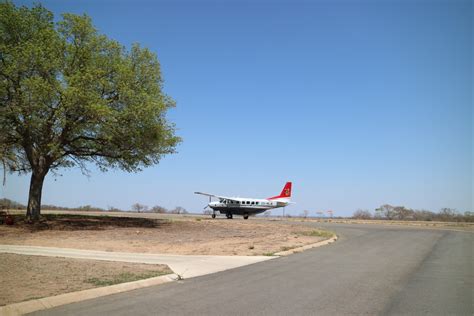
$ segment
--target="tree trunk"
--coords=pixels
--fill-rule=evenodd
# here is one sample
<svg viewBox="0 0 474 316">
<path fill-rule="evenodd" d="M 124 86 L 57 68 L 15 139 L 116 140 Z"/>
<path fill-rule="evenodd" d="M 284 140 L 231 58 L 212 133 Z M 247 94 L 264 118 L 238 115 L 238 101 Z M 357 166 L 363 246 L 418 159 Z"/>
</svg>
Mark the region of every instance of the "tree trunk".
<svg viewBox="0 0 474 316">
<path fill-rule="evenodd" d="M 48 171 L 44 172 L 33 172 L 31 178 L 30 183 L 29 196 L 27 210 L 27 220 L 31 222 L 36 222 L 39 220 L 41 207 L 41 201 L 42 191 L 44 179 Z"/>
</svg>

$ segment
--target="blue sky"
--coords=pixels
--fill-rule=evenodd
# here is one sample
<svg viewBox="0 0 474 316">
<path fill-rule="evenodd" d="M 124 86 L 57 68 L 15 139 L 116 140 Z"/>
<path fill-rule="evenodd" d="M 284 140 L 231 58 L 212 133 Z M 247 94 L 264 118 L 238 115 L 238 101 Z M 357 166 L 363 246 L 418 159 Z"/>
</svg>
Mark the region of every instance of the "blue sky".
<svg viewBox="0 0 474 316">
<path fill-rule="evenodd" d="M 79 170 L 60 170 L 61 176 L 48 175 L 43 192 L 43 202 L 67 206 L 90 205 L 128 209 L 135 202 L 172 208 L 178 205 L 200 213 L 207 200 L 192 193 L 197 190 L 227 195 L 265 197 L 279 193 L 285 182 L 290 179 L 294 184 L 293 199 L 298 203 L 285 211 L 296 214 L 307 208 L 312 215 L 317 210 L 334 210 L 335 215 L 349 215 L 358 208 L 373 209 L 385 203 L 435 210 L 450 206 L 461 211 L 473 210 L 472 49 L 472 2 L 459 0 L 431 1 L 92 1 L 39 1 L 58 17 L 64 12 L 90 15 L 99 31 L 129 47 L 135 41 L 157 53 L 165 80 L 165 91 L 177 101 L 177 107 L 167 115 L 179 127 L 177 132 L 183 139 L 177 154 L 168 156 L 158 165 L 135 175 L 117 171 L 102 173 L 93 168 L 90 178 L 81 175 Z M 0 195 L 26 203 L 29 177 L 10 175 Z M 31 6 L 31 1 L 14 1 Z"/>
</svg>

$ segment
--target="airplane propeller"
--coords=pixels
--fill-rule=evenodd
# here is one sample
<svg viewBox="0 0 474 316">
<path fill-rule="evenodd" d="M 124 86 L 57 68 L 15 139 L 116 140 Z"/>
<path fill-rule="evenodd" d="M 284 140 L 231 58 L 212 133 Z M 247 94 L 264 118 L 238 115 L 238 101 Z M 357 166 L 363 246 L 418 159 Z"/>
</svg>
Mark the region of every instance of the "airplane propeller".
<svg viewBox="0 0 474 316">
<path fill-rule="evenodd" d="M 209 206 L 209 204 L 207 204 L 204 208 L 205 211 Z M 209 196 L 209 203 L 211 203 L 211 196 Z"/>
</svg>

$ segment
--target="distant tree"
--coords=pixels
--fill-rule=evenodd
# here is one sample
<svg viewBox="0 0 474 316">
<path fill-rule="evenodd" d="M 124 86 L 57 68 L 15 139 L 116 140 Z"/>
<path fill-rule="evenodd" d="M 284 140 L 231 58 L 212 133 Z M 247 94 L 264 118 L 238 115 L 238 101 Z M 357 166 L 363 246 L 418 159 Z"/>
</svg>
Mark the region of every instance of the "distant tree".
<svg viewBox="0 0 474 316">
<path fill-rule="evenodd" d="M 307 210 L 305 210 L 299 215 L 305 219 L 308 217 L 309 213 L 309 211 Z"/>
<path fill-rule="evenodd" d="M 414 210 L 413 213 L 413 219 L 417 221 L 433 221 L 436 216 L 436 214 L 435 213 L 428 210 Z"/>
<path fill-rule="evenodd" d="M 3 198 L 1 199 L 0 200 L 0 208 L 3 209 L 25 209 L 26 207 L 26 206 L 22 204 L 9 199 Z"/>
<path fill-rule="evenodd" d="M 375 210 L 377 215 L 376 217 L 379 217 L 391 220 L 394 218 L 394 207 L 390 205 L 386 204 L 384 204 L 377 209 Z"/>
<path fill-rule="evenodd" d="M 366 220 L 368 219 L 372 219 L 372 215 L 370 211 L 361 209 L 359 209 L 354 212 L 352 217 L 355 219 L 362 219 Z"/>
<path fill-rule="evenodd" d="M 132 205 L 132 210 L 138 212 L 138 213 L 145 212 L 148 210 L 148 206 L 138 203 L 136 203 Z"/>
<path fill-rule="evenodd" d="M 167 209 L 158 205 L 156 205 L 152 207 L 150 211 L 154 213 L 167 213 L 168 211 Z"/>
<path fill-rule="evenodd" d="M 393 208 L 393 218 L 395 218 L 401 220 L 413 219 L 414 217 L 414 211 L 403 206 L 398 206 Z"/>
<path fill-rule="evenodd" d="M 55 22 L 53 14 L 38 3 L 31 8 L 18 6 L 9 1 L 0 1 L 0 161 L 9 172 L 31 173 L 27 215 L 30 221 L 39 221 L 43 183 L 48 172 L 60 168 L 77 166 L 87 174 L 87 163 L 95 163 L 102 172 L 112 168 L 119 168 L 128 172 L 135 172 L 159 162 L 163 155 L 173 153 L 180 139 L 174 135 L 174 125 L 166 120 L 166 111 L 176 105 L 174 101 L 162 92 L 163 82 L 159 63 L 155 54 L 135 43 L 129 51 L 117 42 L 99 34 L 92 24 L 90 17 L 85 15 L 63 14 L 62 20 Z"/>
<path fill-rule="evenodd" d="M 171 213 L 174 214 L 186 214 L 188 213 L 186 209 L 182 207 L 178 206 L 175 209 L 171 210 Z"/>
<path fill-rule="evenodd" d="M 113 206 L 108 206 L 107 209 L 107 211 L 112 212 L 120 212 L 121 210 Z"/>
<path fill-rule="evenodd" d="M 474 212 L 473 212 L 468 211 L 464 212 L 464 221 L 469 222 L 474 222 Z"/>
<path fill-rule="evenodd" d="M 439 212 L 439 219 L 442 221 L 453 221 L 455 218 L 457 214 L 456 210 L 451 208 L 442 208 Z"/>
</svg>

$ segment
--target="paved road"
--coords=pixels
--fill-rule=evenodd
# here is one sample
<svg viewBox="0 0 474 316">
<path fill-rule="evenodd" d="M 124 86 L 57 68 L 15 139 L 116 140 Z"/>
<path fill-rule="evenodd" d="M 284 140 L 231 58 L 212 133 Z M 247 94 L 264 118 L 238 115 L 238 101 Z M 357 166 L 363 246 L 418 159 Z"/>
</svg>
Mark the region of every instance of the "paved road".
<svg viewBox="0 0 474 316">
<path fill-rule="evenodd" d="M 473 233 L 371 225 L 326 224 L 325 226 L 337 232 L 340 238 L 336 243 L 294 255 L 210 275 L 68 305 L 36 313 L 46 315 L 143 315 L 157 314 L 180 315 L 305 315 L 382 314 L 392 315 L 409 314 L 450 315 L 474 315 Z"/>
</svg>

